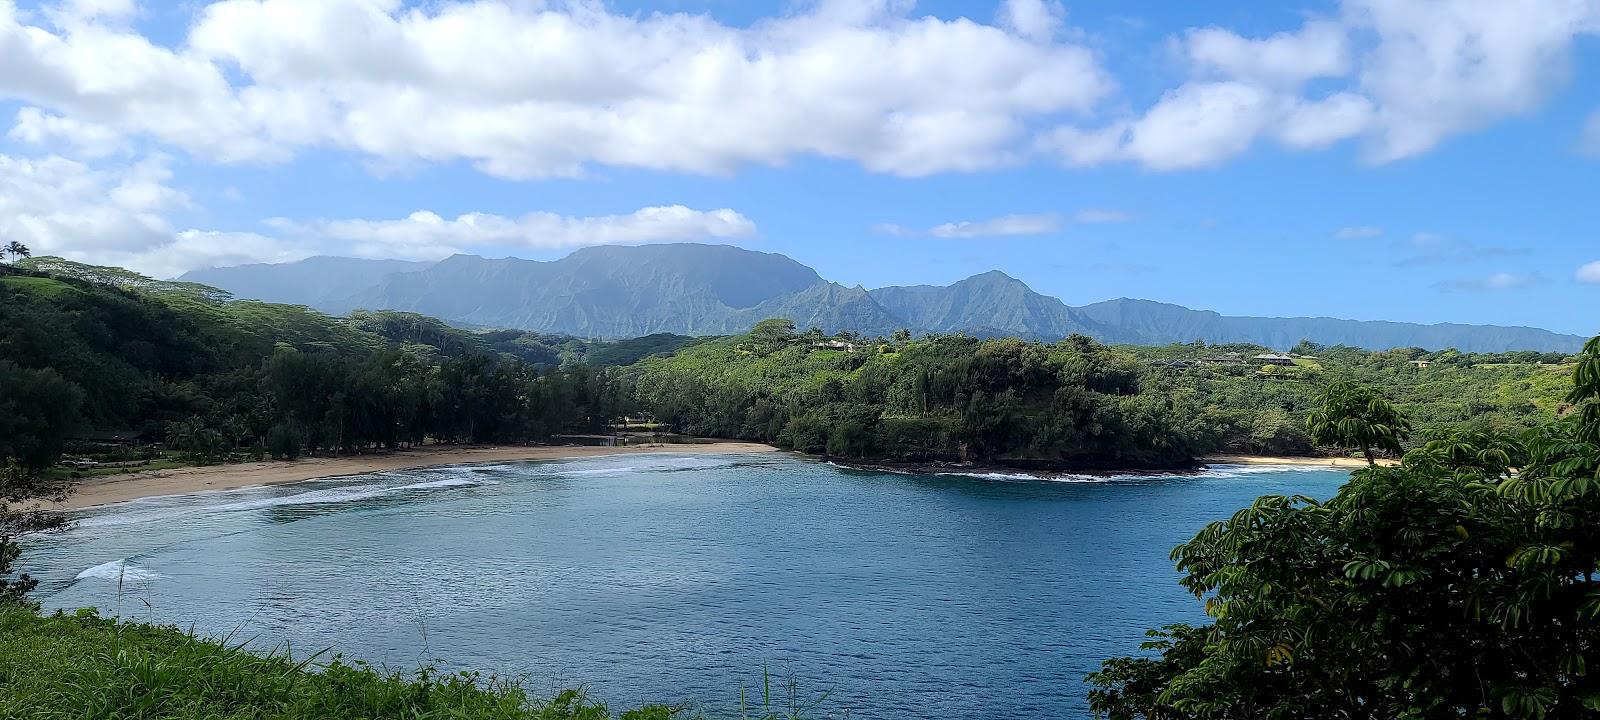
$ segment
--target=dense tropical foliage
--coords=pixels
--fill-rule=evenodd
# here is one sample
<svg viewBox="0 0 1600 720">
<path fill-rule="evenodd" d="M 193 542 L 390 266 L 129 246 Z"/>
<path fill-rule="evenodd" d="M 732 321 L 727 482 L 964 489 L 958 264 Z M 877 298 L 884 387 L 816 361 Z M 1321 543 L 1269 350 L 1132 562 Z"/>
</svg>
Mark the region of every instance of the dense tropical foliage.
<svg viewBox="0 0 1600 720">
<path fill-rule="evenodd" d="M 1257 364 L 1250 358 L 1266 349 L 1246 346 L 1109 347 L 1079 335 L 1052 344 L 954 335 L 825 338 L 815 331 L 798 334 L 783 321 L 768 321 L 747 335 L 706 342 L 632 366 L 639 404 L 687 432 L 762 440 L 813 453 L 890 461 L 974 460 L 1025 467 L 1135 468 L 1180 466 L 1213 452 L 1310 454 L 1317 448 L 1398 455 L 1428 431 L 1456 428 L 1520 431 L 1554 419 L 1566 404 L 1562 384 L 1572 368 L 1566 356 L 1534 354 L 1512 357 L 1451 355 L 1424 369 L 1412 364 L 1423 352 L 1304 347 L 1321 358 L 1302 356 L 1290 367 Z M 1348 400 L 1334 409 L 1339 423 L 1308 422 L 1326 391 Z M 1418 420 L 1400 422 L 1388 401 L 1372 396 L 1368 386 L 1399 395 Z"/>
<path fill-rule="evenodd" d="M 1399 454 L 1405 427 L 1365 443 L 1308 420 L 1321 388 L 1348 380 L 1378 389 L 1406 407 L 1418 432 L 1457 426 L 1483 431 L 1520 431 L 1554 419 L 1561 412 L 1566 356 L 1535 353 L 1475 355 L 1302 346 L 1293 366 L 1255 366 L 1249 346 L 1109 347 L 1078 335 L 1053 344 L 952 335 L 830 338 L 774 319 L 744 335 L 702 341 L 669 334 L 605 343 L 506 330 L 466 331 L 414 313 L 358 311 L 336 318 L 299 306 L 235 300 L 203 284 L 155 280 L 123 270 L 36 257 L 0 273 L 0 455 L 42 469 L 106 436 L 167 447 L 166 460 L 205 463 L 241 458 L 355 451 L 423 442 L 518 442 L 601 428 L 618 415 L 648 412 L 683 433 L 763 440 L 807 452 L 868 460 L 914 462 L 964 460 L 1050 468 L 1177 467 L 1215 451 L 1305 454 L 1320 446 Z"/>
<path fill-rule="evenodd" d="M 352 451 L 432 440 L 447 442 L 527 441 L 602 426 L 621 409 L 622 396 L 611 371 L 582 362 L 586 352 L 624 358 L 682 345 L 676 338 L 645 339 L 627 344 L 593 344 L 516 332 L 469 333 L 420 316 L 398 313 L 358 313 L 338 319 L 302 307 L 230 300 L 212 288 L 152 280 L 113 268 L 97 268 L 53 261 L 46 272 L 7 268 L 0 281 L 0 455 L 37 470 L 53 464 L 73 439 L 93 439 L 97 432 L 163 444 L 195 463 L 244 456 L 292 457 L 315 451 Z"/>
<path fill-rule="evenodd" d="M 1115 720 L 1243 718 L 1579 718 L 1600 714 L 1600 684 L 1589 667 L 1600 651 L 1600 388 L 1600 337 L 1580 356 L 1566 400 L 1577 411 L 1518 436 L 1468 430 L 1438 432 L 1406 454 L 1399 466 L 1362 469 L 1330 500 L 1266 495 L 1228 520 L 1212 523 L 1172 553 L 1186 586 L 1203 604 L 1211 622 L 1204 626 L 1175 625 L 1154 633 L 1149 656 L 1113 659 L 1092 677 L 1091 704 L 1101 716 Z M 1329 393 L 1312 422 L 1347 411 L 1358 388 Z"/>
</svg>

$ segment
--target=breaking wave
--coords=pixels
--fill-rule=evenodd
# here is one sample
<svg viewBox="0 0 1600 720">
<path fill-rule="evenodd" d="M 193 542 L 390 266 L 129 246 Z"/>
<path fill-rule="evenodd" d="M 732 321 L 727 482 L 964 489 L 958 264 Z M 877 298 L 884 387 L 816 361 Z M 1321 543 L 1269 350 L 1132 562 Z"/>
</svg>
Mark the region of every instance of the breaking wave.
<svg viewBox="0 0 1600 720">
<path fill-rule="evenodd" d="M 90 567 L 77 574 L 74 580 L 83 580 L 90 579 L 129 582 L 142 582 L 164 577 L 158 573 L 140 568 L 127 562 L 125 558 Z"/>
</svg>

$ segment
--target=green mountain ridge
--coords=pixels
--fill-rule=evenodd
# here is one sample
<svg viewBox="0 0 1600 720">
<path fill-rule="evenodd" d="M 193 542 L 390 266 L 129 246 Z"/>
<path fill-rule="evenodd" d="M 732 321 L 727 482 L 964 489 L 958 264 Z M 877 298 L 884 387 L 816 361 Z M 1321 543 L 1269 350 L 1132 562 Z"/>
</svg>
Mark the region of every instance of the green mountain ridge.
<svg viewBox="0 0 1600 720">
<path fill-rule="evenodd" d="M 1074 308 L 997 270 L 979 274 L 947 286 L 846 287 L 826 280 L 811 268 L 785 256 L 724 245 L 682 244 L 586 247 L 554 262 L 456 255 L 432 264 L 346 258 L 314 258 L 292 263 L 217 268 L 186 273 L 180 280 L 208 284 L 242 297 L 302 304 L 337 314 L 360 308 L 415 312 L 466 325 L 511 328 L 611 340 L 662 333 L 705 336 L 743 332 L 767 317 L 786 317 L 800 326 L 884 336 L 903 328 L 917 333 L 952 332 L 1052 341 L 1076 333 L 1113 343 L 1162 344 L 1177 342 L 1248 343 L 1287 350 L 1301 340 L 1376 349 L 1415 347 L 1482 352 L 1521 350 L 1575 352 L 1584 338 L 1527 327 L 1363 321 L 1321 317 L 1241 317 L 1146 300 L 1122 298 Z"/>
</svg>

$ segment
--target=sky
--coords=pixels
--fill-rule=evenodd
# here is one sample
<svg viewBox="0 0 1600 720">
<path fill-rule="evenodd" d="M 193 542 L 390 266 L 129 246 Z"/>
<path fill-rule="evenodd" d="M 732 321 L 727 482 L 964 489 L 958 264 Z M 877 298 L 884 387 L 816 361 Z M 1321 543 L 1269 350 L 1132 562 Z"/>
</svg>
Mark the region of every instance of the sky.
<svg viewBox="0 0 1600 720">
<path fill-rule="evenodd" d="M 17 240 L 34 252 L 172 277 L 191 269 L 321 255 L 437 259 L 456 253 L 553 259 L 587 245 L 700 241 L 786 254 L 844 285 L 944 284 L 997 268 L 1071 304 L 1134 296 L 1234 314 L 1528 325 L 1581 334 L 1600 333 L 1600 0 L 1347 0 L 1327 2 L 1055 0 L 436 0 L 0 1 L 0 243 Z"/>
</svg>

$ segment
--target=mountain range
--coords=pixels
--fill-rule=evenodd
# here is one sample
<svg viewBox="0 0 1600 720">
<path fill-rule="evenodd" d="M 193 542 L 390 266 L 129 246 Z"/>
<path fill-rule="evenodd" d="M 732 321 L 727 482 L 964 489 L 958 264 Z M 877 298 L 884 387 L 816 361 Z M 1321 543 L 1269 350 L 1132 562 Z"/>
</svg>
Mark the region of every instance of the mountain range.
<svg viewBox="0 0 1600 720">
<path fill-rule="evenodd" d="M 1529 327 L 1360 321 L 1318 317 L 1239 317 L 1127 297 L 1073 308 L 997 270 L 979 274 L 947 286 L 891 286 L 871 290 L 829 282 L 811 268 L 785 256 L 727 245 L 680 244 L 587 247 L 553 262 L 457 255 L 432 263 L 317 256 L 292 263 L 243 265 L 188 272 L 179 279 L 218 287 L 237 297 L 306 305 L 338 315 L 359 308 L 418 312 L 461 325 L 514 328 L 597 338 L 626 338 L 664 332 L 691 335 L 740 333 L 766 317 L 786 317 L 802 328 L 817 326 L 830 333 L 846 330 L 881 336 L 902 328 L 918 332 L 964 332 L 985 336 L 1012 336 L 1050 341 L 1078 332 L 1112 343 L 1237 342 L 1286 349 L 1303 340 L 1369 348 L 1416 347 L 1483 352 L 1522 350 L 1576 352 L 1584 338 Z"/>
</svg>

